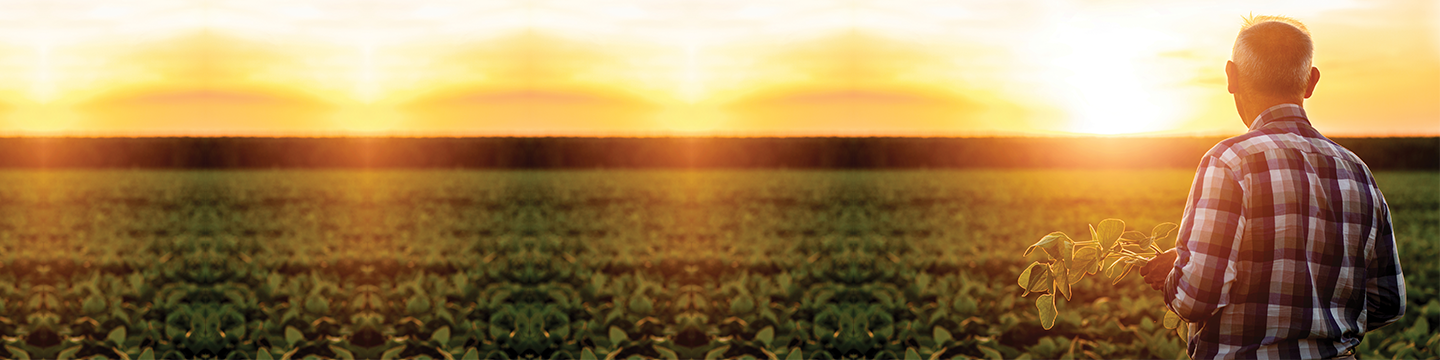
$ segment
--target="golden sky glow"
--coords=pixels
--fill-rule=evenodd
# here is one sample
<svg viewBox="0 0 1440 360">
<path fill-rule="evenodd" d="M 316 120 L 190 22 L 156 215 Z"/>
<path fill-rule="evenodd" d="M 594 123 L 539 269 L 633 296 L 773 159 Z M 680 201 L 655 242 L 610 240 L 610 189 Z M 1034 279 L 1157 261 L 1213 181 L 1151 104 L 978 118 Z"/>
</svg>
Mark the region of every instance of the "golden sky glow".
<svg viewBox="0 0 1440 360">
<path fill-rule="evenodd" d="M 506 0 L 425 1 L 413 0 L 219 0 L 37 1 L 0 1 L 0 135 L 201 136 L 401 135 L 405 136 L 622 135 L 958 136 L 1104 134 L 1171 135 L 1226 135 L 1244 131 L 1225 88 L 1223 66 L 1244 15 L 1274 14 L 1296 17 L 1312 30 L 1322 81 L 1306 107 L 1318 129 L 1330 136 L 1440 135 L 1440 4 L 1431 0 L 1169 1 L 734 0 L 622 0 L 586 1 Z"/>
</svg>

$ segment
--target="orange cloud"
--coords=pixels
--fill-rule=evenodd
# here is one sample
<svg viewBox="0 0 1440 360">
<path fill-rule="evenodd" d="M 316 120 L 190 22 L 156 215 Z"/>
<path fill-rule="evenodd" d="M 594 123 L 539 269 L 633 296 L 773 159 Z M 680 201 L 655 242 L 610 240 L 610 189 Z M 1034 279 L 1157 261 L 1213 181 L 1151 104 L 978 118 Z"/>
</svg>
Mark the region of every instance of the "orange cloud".
<svg viewBox="0 0 1440 360">
<path fill-rule="evenodd" d="M 297 65 L 295 60 L 283 55 L 282 50 L 264 44 L 202 31 L 146 46 L 117 58 L 118 66 L 109 69 L 132 80 L 114 85 L 76 104 L 75 108 L 87 116 L 80 126 L 87 132 L 202 134 L 225 134 L 285 131 L 314 132 L 332 125 L 321 119 L 327 111 L 333 110 L 332 104 L 294 85 L 255 79 L 268 70 Z"/>
<path fill-rule="evenodd" d="M 834 134 L 837 130 L 842 133 L 879 134 L 924 134 L 947 127 L 954 129 L 982 126 L 983 122 L 978 119 L 985 105 L 968 98 L 936 89 L 918 88 L 882 88 L 873 86 L 856 88 L 842 87 L 814 87 L 766 90 L 730 103 L 729 108 L 737 117 L 727 126 L 762 133 L 780 133 L 796 130 Z"/>
<path fill-rule="evenodd" d="M 540 33 L 527 31 L 484 42 L 471 44 L 435 62 L 453 67 L 448 79 L 436 89 L 420 94 L 402 102 L 400 107 L 411 115 L 405 126 L 407 130 L 423 132 L 443 131 L 462 134 L 599 134 L 636 131 L 656 126 L 650 115 L 658 109 L 654 101 L 627 88 L 628 83 L 604 82 L 603 78 L 625 66 L 618 58 L 597 47 Z"/>
<path fill-rule="evenodd" d="M 469 87 L 452 89 L 430 95 L 406 105 L 408 111 L 415 116 L 406 125 L 407 130 L 423 132 L 442 131 L 464 134 L 558 134 L 609 133 L 631 131 L 652 126 L 646 116 L 654 109 L 653 105 L 642 99 L 606 89 L 540 88 Z"/>
<path fill-rule="evenodd" d="M 784 75 L 772 77 L 779 80 L 758 80 L 753 89 L 726 101 L 724 108 L 733 115 L 726 127 L 761 133 L 805 133 L 827 135 L 937 135 L 1008 128 L 1001 122 L 1013 122 L 1024 117 L 1025 110 L 990 90 L 969 84 L 959 78 L 956 67 L 938 51 L 917 44 L 851 31 L 796 44 L 788 44 L 780 51 L 756 63 L 779 68 L 767 70 L 763 73 Z"/>
<path fill-rule="evenodd" d="M 153 133 L 177 132 L 181 134 L 202 135 L 259 133 L 275 131 L 290 131 L 302 133 L 312 133 L 325 124 L 317 124 L 317 118 L 334 108 L 327 103 L 294 90 L 234 87 L 215 87 L 127 88 L 82 103 L 78 107 L 94 119 L 89 131 L 101 131 Z"/>
</svg>

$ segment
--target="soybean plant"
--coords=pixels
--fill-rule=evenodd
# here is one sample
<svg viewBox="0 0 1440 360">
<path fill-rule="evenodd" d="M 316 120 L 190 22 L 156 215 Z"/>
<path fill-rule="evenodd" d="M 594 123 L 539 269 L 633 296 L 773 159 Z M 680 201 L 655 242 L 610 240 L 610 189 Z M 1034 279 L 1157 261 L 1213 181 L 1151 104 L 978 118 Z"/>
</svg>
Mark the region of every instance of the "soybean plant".
<svg viewBox="0 0 1440 360">
<path fill-rule="evenodd" d="M 1168 222 L 1156 225 L 1148 235 L 1138 231 L 1126 231 L 1124 222 L 1117 219 L 1107 219 L 1089 227 L 1091 239 L 1086 241 L 1074 241 L 1062 232 L 1052 232 L 1025 250 L 1023 256 L 1028 257 L 1036 248 L 1048 255 L 1049 260 L 1032 262 L 1019 276 L 1018 283 L 1025 291 L 1022 298 L 1034 292 L 1042 294 L 1035 300 L 1042 326 L 1048 330 L 1053 327 L 1058 314 L 1055 304 L 1055 297 L 1057 293 L 1069 301 L 1072 296 L 1072 286 L 1088 275 L 1098 275 L 1102 268 L 1115 286 L 1128 275 L 1162 252 L 1156 242 L 1173 239 L 1178 225 Z M 1166 328 L 1175 329 L 1183 336 L 1184 329 L 1179 327 L 1180 318 L 1167 308 L 1163 323 Z"/>
</svg>

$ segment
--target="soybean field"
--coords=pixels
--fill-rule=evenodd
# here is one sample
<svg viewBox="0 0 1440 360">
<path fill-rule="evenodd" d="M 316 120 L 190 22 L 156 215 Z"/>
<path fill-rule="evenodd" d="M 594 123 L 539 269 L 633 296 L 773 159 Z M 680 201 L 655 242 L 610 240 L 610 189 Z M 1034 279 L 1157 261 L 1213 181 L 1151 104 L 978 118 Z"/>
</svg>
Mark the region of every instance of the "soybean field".
<svg viewBox="0 0 1440 360">
<path fill-rule="evenodd" d="M 1159 323 L 1164 314 L 1161 296 L 1133 276 L 1112 287 L 1108 281 L 1079 281 L 1050 331 L 1040 327 L 1033 294 L 1024 298 L 1015 278 L 1041 254 L 1022 257 L 1025 248 L 1053 230 L 1079 235 L 1104 218 L 1123 218 L 1131 229 L 1147 230 L 1161 222 L 1179 222 L 1193 173 L 1185 170 L 908 170 L 904 171 L 682 170 L 490 171 L 462 170 L 25 170 L 0 172 L 0 358 L 184 358 L 579 359 L 1096 358 L 1185 358 L 1183 340 Z M 1402 321 L 1370 333 L 1358 350 L 1362 358 L 1440 358 L 1440 275 L 1440 172 L 1381 172 L 1376 175 L 1391 208 L 1409 293 L 1408 310 Z"/>
</svg>

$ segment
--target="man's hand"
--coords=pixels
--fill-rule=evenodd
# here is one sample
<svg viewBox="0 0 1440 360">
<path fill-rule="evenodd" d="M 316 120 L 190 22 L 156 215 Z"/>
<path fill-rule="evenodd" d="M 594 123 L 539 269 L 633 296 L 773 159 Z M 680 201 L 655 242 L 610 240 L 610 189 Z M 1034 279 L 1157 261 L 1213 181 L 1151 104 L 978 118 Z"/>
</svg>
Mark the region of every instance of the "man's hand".
<svg viewBox="0 0 1440 360">
<path fill-rule="evenodd" d="M 1166 279 L 1173 268 L 1178 255 L 1174 249 L 1172 249 L 1159 254 L 1154 258 L 1147 262 L 1140 270 L 1140 274 L 1144 277 L 1144 281 L 1148 284 L 1155 290 L 1160 290 L 1165 283 Z"/>
</svg>

